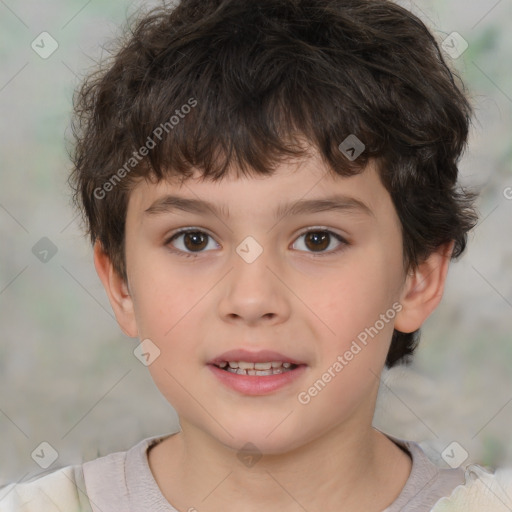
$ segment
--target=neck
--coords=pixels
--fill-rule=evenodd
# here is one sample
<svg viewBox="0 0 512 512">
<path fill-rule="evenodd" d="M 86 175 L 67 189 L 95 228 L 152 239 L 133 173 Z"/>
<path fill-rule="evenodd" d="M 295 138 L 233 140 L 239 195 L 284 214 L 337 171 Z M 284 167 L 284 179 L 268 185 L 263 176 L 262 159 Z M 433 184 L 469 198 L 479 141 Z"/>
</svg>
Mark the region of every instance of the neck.
<svg viewBox="0 0 512 512">
<path fill-rule="evenodd" d="M 283 511 L 312 510 L 342 511 L 371 510 L 379 511 L 388 506 L 399 494 L 410 474 L 410 458 L 390 440 L 371 426 L 356 429 L 350 425 L 343 424 L 313 441 L 285 454 L 264 455 L 255 462 L 249 459 L 247 464 L 241 463 L 236 451 L 221 444 L 204 432 L 186 423 L 182 423 L 182 431 L 168 438 L 149 453 L 149 462 L 157 483 L 168 501 L 179 510 L 199 510 L 203 512 L 222 510 L 228 512 L 232 510 L 259 511 L 263 507 Z"/>
</svg>

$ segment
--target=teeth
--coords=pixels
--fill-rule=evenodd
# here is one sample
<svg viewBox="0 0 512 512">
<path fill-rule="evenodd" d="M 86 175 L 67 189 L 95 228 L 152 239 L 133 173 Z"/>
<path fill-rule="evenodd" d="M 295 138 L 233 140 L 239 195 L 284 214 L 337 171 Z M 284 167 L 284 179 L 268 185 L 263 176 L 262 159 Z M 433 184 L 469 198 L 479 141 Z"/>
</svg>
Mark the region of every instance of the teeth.
<svg viewBox="0 0 512 512">
<path fill-rule="evenodd" d="M 218 366 L 232 373 L 243 375 L 264 376 L 283 373 L 292 370 L 292 363 L 276 361 L 255 363 L 242 361 L 222 361 Z"/>
<path fill-rule="evenodd" d="M 270 362 L 266 362 L 268 363 L 256 363 L 254 364 L 254 368 L 257 370 L 268 370 L 272 367 L 272 363 Z"/>
<path fill-rule="evenodd" d="M 223 367 L 228 365 L 232 368 L 251 369 L 266 370 L 272 368 L 278 368 L 282 366 L 285 368 L 290 368 L 293 363 L 276 361 L 270 362 L 261 362 L 257 363 L 241 361 L 231 361 L 227 362 L 223 361 L 217 365 Z"/>
</svg>

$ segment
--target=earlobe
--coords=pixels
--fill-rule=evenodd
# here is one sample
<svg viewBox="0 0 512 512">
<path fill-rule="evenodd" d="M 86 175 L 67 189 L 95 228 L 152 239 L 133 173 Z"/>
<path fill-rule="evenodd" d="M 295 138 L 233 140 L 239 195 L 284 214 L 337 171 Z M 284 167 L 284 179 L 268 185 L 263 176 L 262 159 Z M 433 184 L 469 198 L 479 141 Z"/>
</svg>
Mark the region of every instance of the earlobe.
<svg viewBox="0 0 512 512">
<path fill-rule="evenodd" d="M 121 330 L 129 337 L 138 337 L 138 330 L 136 324 L 134 312 L 133 301 L 127 284 L 121 276 L 116 272 L 108 255 L 104 252 L 100 241 L 96 240 L 94 247 L 94 264 L 99 277 L 104 287 Z"/>
<path fill-rule="evenodd" d="M 437 307 L 441 300 L 454 244 L 453 240 L 441 246 L 416 268 L 408 274 L 403 287 L 400 302 L 403 309 L 397 314 L 394 327 L 400 332 L 409 333 L 417 330 Z"/>
</svg>

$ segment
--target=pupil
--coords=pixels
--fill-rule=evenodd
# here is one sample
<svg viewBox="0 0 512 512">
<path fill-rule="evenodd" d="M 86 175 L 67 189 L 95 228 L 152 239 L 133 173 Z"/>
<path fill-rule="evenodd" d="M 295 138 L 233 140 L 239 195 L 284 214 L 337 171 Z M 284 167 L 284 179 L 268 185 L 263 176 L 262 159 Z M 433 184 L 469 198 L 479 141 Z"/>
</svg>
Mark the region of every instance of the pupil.
<svg viewBox="0 0 512 512">
<path fill-rule="evenodd" d="M 322 232 L 311 232 L 313 233 L 309 233 L 307 237 L 307 241 L 314 240 L 313 247 L 309 248 L 324 249 L 329 246 L 328 241 L 329 236 L 328 233 Z M 320 243 L 316 242 L 320 241 Z"/>
<path fill-rule="evenodd" d="M 206 244 L 204 243 L 206 238 L 202 233 L 196 232 L 192 232 L 190 233 L 186 233 L 185 236 L 185 244 L 187 248 L 187 249 L 192 250 L 203 249 Z M 192 246 L 189 246 L 188 242 L 189 242 L 192 241 Z M 201 241 L 202 239 L 202 243 L 201 245 Z M 199 240 L 199 245 L 198 243 Z"/>
</svg>

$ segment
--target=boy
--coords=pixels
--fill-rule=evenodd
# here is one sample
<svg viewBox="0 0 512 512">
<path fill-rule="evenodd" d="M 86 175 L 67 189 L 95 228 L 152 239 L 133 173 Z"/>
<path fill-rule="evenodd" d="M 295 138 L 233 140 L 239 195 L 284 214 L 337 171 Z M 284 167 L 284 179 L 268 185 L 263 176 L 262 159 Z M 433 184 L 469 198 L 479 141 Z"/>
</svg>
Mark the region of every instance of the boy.
<svg viewBox="0 0 512 512">
<path fill-rule="evenodd" d="M 464 469 L 437 469 L 415 443 L 394 438 L 371 427 L 382 369 L 409 360 L 418 342 L 420 327 L 440 302 L 449 263 L 464 251 L 468 232 L 475 224 L 474 195 L 457 187 L 457 164 L 466 142 L 471 108 L 424 23 L 399 6 L 384 0 L 183 0 L 176 8 L 158 8 L 139 20 L 108 66 L 87 78 L 76 98 L 74 169 L 70 181 L 94 246 L 94 263 L 123 333 L 141 340 L 140 352 L 157 386 L 179 414 L 181 431 L 143 440 L 131 449 L 58 470 L 34 481 L 6 487 L 0 510 L 161 511 L 400 511 L 460 510 L 448 497 L 465 483 Z"/>
</svg>

